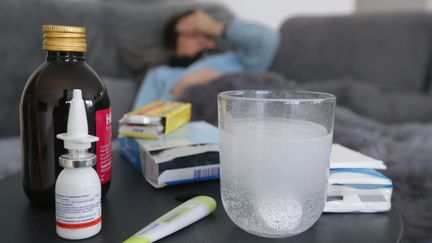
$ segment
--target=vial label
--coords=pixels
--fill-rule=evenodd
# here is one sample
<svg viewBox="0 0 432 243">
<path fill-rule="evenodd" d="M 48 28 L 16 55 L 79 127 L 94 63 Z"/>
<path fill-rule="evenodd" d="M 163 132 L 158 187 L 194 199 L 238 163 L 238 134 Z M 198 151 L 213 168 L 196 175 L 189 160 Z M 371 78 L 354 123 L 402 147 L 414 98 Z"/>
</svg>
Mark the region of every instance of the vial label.
<svg viewBox="0 0 432 243">
<path fill-rule="evenodd" d="M 106 182 L 110 181 L 111 177 L 111 116 L 111 108 L 100 110 L 96 112 L 96 135 L 100 140 L 96 142 L 96 149 L 97 163 L 96 170 L 98 174 L 102 184 L 106 183 Z"/>
<path fill-rule="evenodd" d="M 57 192 L 55 196 L 56 200 L 56 226 L 66 229 L 81 229 L 90 227 L 98 224 L 102 220 L 101 215 L 101 204 L 100 200 L 101 196 L 100 194 L 74 196 L 57 194 Z"/>
</svg>

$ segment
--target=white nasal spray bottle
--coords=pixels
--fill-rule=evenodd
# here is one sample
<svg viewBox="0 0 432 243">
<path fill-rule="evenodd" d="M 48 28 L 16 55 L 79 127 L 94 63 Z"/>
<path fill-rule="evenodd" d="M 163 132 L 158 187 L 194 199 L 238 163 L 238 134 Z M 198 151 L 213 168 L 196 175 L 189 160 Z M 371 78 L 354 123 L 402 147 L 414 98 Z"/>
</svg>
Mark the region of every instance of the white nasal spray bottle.
<svg viewBox="0 0 432 243">
<path fill-rule="evenodd" d="M 82 93 L 80 89 L 73 89 L 73 97 L 70 104 L 67 126 L 67 133 L 58 134 L 57 138 L 64 140 L 64 148 L 68 150 L 68 154 L 64 154 L 59 157 L 59 163 L 64 168 L 59 175 L 56 182 L 55 189 L 56 227 L 57 234 L 62 238 L 75 240 L 88 238 L 98 233 L 101 229 L 101 189 L 100 180 L 96 172 L 92 167 L 96 164 L 96 156 L 88 151 L 92 142 L 98 141 L 98 137 L 92 136 L 88 134 L 88 129 L 86 113 L 84 102 L 82 98 Z"/>
</svg>

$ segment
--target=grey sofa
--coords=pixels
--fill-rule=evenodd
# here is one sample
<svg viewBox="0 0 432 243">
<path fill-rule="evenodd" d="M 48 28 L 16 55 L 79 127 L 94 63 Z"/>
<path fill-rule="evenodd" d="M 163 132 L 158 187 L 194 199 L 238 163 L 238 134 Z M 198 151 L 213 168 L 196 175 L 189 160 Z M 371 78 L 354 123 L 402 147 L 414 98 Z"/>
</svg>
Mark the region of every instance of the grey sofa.
<svg viewBox="0 0 432 243">
<path fill-rule="evenodd" d="M 386 161 L 390 167 L 387 173 L 395 182 L 394 205 L 402 212 L 406 226 L 404 242 L 429 242 L 432 238 L 432 178 L 432 97 L 431 93 L 432 49 L 432 15 L 419 13 L 400 13 L 331 17 L 300 17 L 287 20 L 281 27 L 281 44 L 269 73 L 248 72 L 224 76 L 208 85 L 190 88 L 181 99 L 193 103 L 193 119 L 204 119 L 216 124 L 216 94 L 220 91 L 239 88 L 308 89 L 331 92 L 338 96 L 338 107 L 336 112 L 335 141 Z M 3 156 L 0 165 L 0 178 L 18 169 L 20 165 L 19 148 L 18 104 L 22 89 L 28 76 L 43 60 L 40 26 L 46 23 L 84 25 L 88 30 L 89 52 L 86 59 L 105 80 L 112 103 L 114 120 L 118 120 L 120 115 L 129 110 L 137 88 L 145 70 L 164 61 L 167 54 L 161 49 L 159 38 L 163 22 L 172 14 L 197 5 L 191 1 L 150 1 L 146 2 L 94 1 L 87 2 L 57 1 L 4 0 L 0 4 L 0 26 L 2 33 L 0 40 L 0 52 L 3 58 L 0 68 L 0 152 Z M 233 17 L 224 7 L 216 4 L 199 5 L 223 21 L 228 21 Z"/>
</svg>

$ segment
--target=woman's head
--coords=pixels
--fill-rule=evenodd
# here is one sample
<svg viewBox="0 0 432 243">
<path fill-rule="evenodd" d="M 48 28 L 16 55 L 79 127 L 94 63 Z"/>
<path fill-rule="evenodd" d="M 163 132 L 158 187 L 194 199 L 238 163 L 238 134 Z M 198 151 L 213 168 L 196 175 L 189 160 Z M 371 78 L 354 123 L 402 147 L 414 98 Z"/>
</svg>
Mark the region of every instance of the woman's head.
<svg viewBox="0 0 432 243">
<path fill-rule="evenodd" d="M 197 31 L 191 33 L 179 32 L 177 28 L 178 23 L 184 18 L 195 13 L 196 10 L 190 10 L 179 15 L 173 17 L 169 20 L 165 26 L 164 31 L 164 44 L 167 49 L 175 56 L 191 57 L 197 56 L 199 53 L 215 49 L 215 42 L 212 37 L 209 36 L 203 32 Z"/>
</svg>

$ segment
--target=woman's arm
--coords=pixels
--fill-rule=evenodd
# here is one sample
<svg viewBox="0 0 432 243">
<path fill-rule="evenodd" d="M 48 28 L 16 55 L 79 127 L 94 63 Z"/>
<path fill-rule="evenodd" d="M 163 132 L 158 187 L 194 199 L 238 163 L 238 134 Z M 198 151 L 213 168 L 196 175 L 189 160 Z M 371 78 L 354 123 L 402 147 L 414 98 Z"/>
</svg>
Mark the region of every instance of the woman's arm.
<svg viewBox="0 0 432 243">
<path fill-rule="evenodd" d="M 221 75 L 219 72 L 209 69 L 202 69 L 204 70 L 197 71 L 189 74 L 182 78 L 174 87 L 172 91 L 172 95 L 175 99 L 176 98 L 180 97 L 188 87 L 201 84 L 205 84 L 208 83 L 217 78 Z"/>
<path fill-rule="evenodd" d="M 156 70 L 150 70 L 146 75 L 138 91 L 133 105 L 133 109 L 136 109 L 154 101 L 159 100 L 162 93 L 161 87 L 160 85 L 163 81 L 159 79 Z"/>
<path fill-rule="evenodd" d="M 226 33 L 227 38 L 235 44 L 237 45 L 238 49 L 237 54 L 240 61 L 246 68 L 251 69 L 264 70 L 268 68 L 273 60 L 275 54 L 279 43 L 279 33 L 267 27 L 256 23 L 239 20 L 234 20 L 227 26 Z"/>
</svg>

